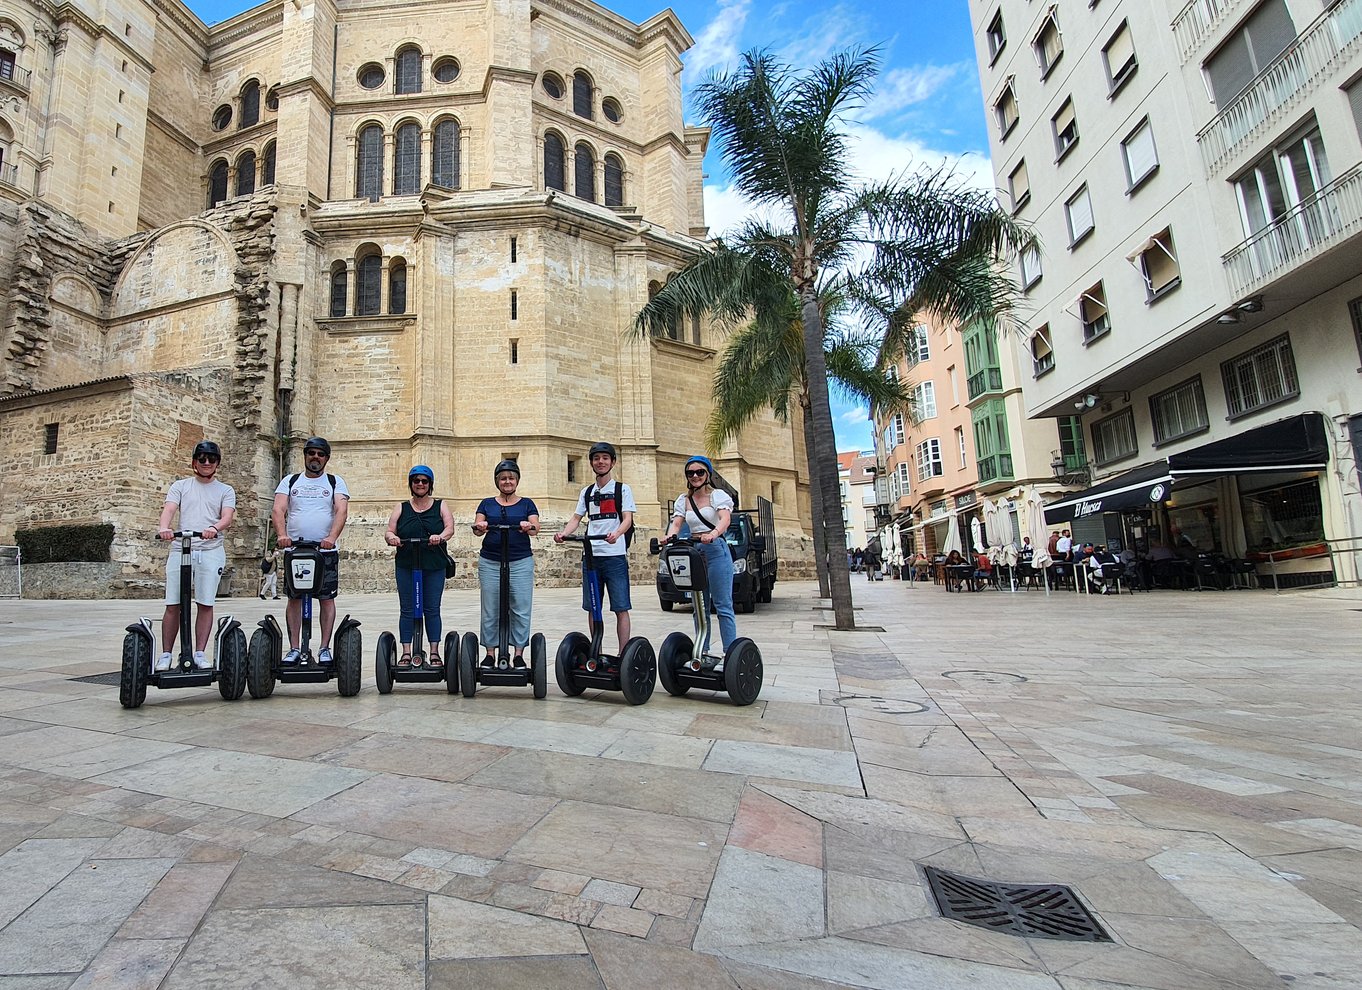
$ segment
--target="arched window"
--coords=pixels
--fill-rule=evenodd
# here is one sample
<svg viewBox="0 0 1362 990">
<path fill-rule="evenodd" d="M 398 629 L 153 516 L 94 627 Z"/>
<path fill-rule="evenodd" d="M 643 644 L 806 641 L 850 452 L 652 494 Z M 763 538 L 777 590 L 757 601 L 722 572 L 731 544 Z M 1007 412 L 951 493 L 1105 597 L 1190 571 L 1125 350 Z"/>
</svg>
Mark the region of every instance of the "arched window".
<svg viewBox="0 0 1362 990">
<path fill-rule="evenodd" d="M 399 51 L 396 56 L 395 63 L 396 87 L 394 91 L 398 94 L 413 94 L 420 93 L 422 89 L 422 55 L 419 49 L 412 47 L 408 47 Z"/>
<path fill-rule="evenodd" d="M 672 340 L 680 340 L 681 335 L 680 330 L 679 321 L 673 313 L 673 317 L 668 320 L 666 331 L 666 336 Z M 655 280 L 651 280 L 648 285 L 648 294 L 650 302 L 662 289 L 662 284 Z"/>
<path fill-rule="evenodd" d="M 390 262 L 389 269 L 389 297 L 388 302 L 390 314 L 399 315 L 407 312 L 407 265 L 403 259 L 395 259 Z"/>
<path fill-rule="evenodd" d="M 355 315 L 360 316 L 378 315 L 380 311 L 382 267 L 381 255 L 371 253 L 356 260 L 356 282 Z"/>
<path fill-rule="evenodd" d="M 209 200 L 210 208 L 226 200 L 228 193 L 228 165 L 226 161 L 220 160 L 211 166 L 209 176 L 210 185 Z"/>
<path fill-rule="evenodd" d="M 332 266 L 330 278 L 330 317 L 342 317 L 346 316 L 347 292 L 347 269 L 344 261 L 337 261 Z"/>
<path fill-rule="evenodd" d="M 595 202 L 594 177 L 594 159 L 591 149 L 584 143 L 579 143 L 574 150 L 574 193 L 577 197 L 591 202 Z"/>
<path fill-rule="evenodd" d="M 565 180 L 565 167 L 564 163 L 565 149 L 561 138 L 553 132 L 545 135 L 544 144 L 544 182 L 545 188 L 566 191 Z"/>
<path fill-rule="evenodd" d="M 623 184 L 624 174 L 623 161 L 615 154 L 606 154 L 604 161 L 604 202 L 606 206 L 622 206 L 624 202 Z"/>
<path fill-rule="evenodd" d="M 460 136 L 459 125 L 456 120 L 446 119 L 435 124 L 432 145 L 432 184 L 449 189 L 458 189 L 460 185 Z"/>
<path fill-rule="evenodd" d="M 260 88 L 258 82 L 250 81 L 242 88 L 240 96 L 240 113 L 239 128 L 243 129 L 258 123 L 260 116 Z"/>
<path fill-rule="evenodd" d="M 573 112 L 577 115 L 586 119 L 593 119 L 592 94 L 592 83 L 590 77 L 583 72 L 579 71 L 573 75 L 572 84 L 572 92 Z"/>
<path fill-rule="evenodd" d="M 376 202 L 382 196 L 383 174 L 383 130 L 378 124 L 370 124 L 363 127 L 358 135 L 356 157 L 356 197 Z"/>
<path fill-rule="evenodd" d="M 419 124 L 409 122 L 398 126 L 395 137 L 395 153 L 393 187 L 393 195 L 412 195 L 419 192 L 421 168 L 421 130 Z"/>
<path fill-rule="evenodd" d="M 255 191 L 256 183 L 256 156 L 253 151 L 247 150 L 237 159 L 236 190 L 236 196 L 250 195 Z"/>
<path fill-rule="evenodd" d="M 271 185 L 275 183 L 276 159 L 276 142 L 270 142 L 266 147 L 262 161 L 261 180 L 261 185 Z"/>
</svg>

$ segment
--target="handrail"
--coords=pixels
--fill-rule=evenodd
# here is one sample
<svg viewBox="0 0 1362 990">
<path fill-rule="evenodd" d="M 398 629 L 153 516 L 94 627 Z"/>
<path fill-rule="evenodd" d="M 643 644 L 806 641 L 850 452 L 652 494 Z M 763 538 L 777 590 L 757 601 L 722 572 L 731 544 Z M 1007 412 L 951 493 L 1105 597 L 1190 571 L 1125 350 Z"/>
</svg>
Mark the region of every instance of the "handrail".
<svg viewBox="0 0 1362 990">
<path fill-rule="evenodd" d="M 1209 34 L 1223 22 L 1231 11 L 1245 2 L 1245 0 L 1190 0 L 1172 20 L 1171 26 L 1180 48 L 1182 60 L 1186 63 Z"/>
<path fill-rule="evenodd" d="M 18 172 L 18 165 L 13 163 L 0 163 L 0 184 L 8 185 L 19 189 Z"/>
<path fill-rule="evenodd" d="M 1234 296 L 1242 295 L 1252 287 L 1278 275 L 1362 229 L 1362 164 L 1358 164 L 1280 217 L 1233 248 L 1223 256 L 1222 262 Z"/>
<path fill-rule="evenodd" d="M 1323 553 L 1308 558 L 1292 557 L 1285 557 L 1281 559 L 1317 559 L 1328 558 L 1331 577 L 1324 582 L 1308 585 L 1295 585 L 1292 590 L 1316 590 L 1320 588 L 1362 584 L 1362 578 L 1357 576 L 1346 578 L 1339 578 L 1339 569 L 1335 562 L 1335 554 L 1362 554 L 1362 537 L 1345 537 L 1318 541 L 1325 548 Z M 1273 581 L 1274 595 L 1282 592 L 1276 567 L 1277 554 L 1295 554 L 1294 550 L 1265 551 L 1260 555 L 1267 557 Z M 1362 574 L 1362 567 L 1355 558 L 1351 570 L 1355 575 Z M 1343 544 L 1355 544 L 1350 547 Z"/>
<path fill-rule="evenodd" d="M 1208 174 L 1215 176 L 1248 140 L 1316 90 L 1324 76 L 1340 58 L 1349 54 L 1362 36 L 1362 0 L 1341 0 L 1304 29 L 1292 43 L 1267 65 L 1242 92 L 1232 100 L 1198 133 L 1197 138 Z"/>
<path fill-rule="evenodd" d="M 27 91 L 31 84 L 31 70 L 9 63 L 2 63 L 0 67 L 0 81 L 10 82 Z"/>
</svg>

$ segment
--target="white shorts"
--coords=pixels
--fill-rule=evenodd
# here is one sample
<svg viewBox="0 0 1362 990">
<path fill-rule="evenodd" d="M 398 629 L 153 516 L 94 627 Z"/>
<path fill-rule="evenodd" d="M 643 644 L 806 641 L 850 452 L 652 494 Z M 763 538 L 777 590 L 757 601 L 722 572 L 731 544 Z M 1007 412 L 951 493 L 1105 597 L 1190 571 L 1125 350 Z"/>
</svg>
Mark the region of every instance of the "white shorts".
<svg viewBox="0 0 1362 990">
<path fill-rule="evenodd" d="M 220 546 L 212 549 L 191 551 L 193 599 L 201 606 L 212 607 L 215 603 L 218 586 L 226 563 L 225 548 Z M 181 555 L 177 547 L 170 552 L 166 568 L 166 590 L 165 605 L 180 605 L 180 577 Z"/>
</svg>

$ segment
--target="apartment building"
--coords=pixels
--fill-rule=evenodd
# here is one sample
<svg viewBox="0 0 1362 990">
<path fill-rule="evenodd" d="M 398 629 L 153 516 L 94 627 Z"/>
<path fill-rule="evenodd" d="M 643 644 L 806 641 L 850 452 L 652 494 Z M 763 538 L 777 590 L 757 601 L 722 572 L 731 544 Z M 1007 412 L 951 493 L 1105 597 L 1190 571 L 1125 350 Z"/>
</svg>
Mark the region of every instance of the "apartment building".
<svg viewBox="0 0 1362 990">
<path fill-rule="evenodd" d="M 877 504 L 876 487 L 877 465 L 873 451 L 845 451 L 838 454 L 839 485 L 842 515 L 848 549 L 864 548 L 877 531 L 875 510 Z"/>
<path fill-rule="evenodd" d="M 991 151 L 1001 202 L 1019 219 L 1034 225 L 1043 246 L 1017 260 L 1032 365 L 1023 383 L 1027 416 L 1073 424 L 1062 456 L 1092 473 L 1093 488 L 1052 505 L 1046 518 L 1103 537 L 1193 544 L 1307 573 L 1338 567 L 1351 574 L 1350 548 L 1361 546 L 1362 348 L 1362 0 L 1148 0 L 970 1 L 979 70 L 991 127 Z"/>
</svg>

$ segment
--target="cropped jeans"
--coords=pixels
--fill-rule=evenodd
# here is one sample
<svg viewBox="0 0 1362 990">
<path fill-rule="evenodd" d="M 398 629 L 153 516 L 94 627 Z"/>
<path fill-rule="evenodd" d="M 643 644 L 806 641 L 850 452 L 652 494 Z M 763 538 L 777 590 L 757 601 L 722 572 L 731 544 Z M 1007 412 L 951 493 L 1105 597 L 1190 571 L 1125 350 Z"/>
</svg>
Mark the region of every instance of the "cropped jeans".
<svg viewBox="0 0 1362 990">
<path fill-rule="evenodd" d="M 437 569 L 422 570 L 422 608 L 428 647 L 439 648 L 442 631 L 440 608 L 445 582 L 445 571 L 443 564 Z M 396 566 L 396 577 L 400 603 L 399 637 L 400 643 L 412 643 L 415 626 L 415 569 Z"/>
<path fill-rule="evenodd" d="M 738 637 L 733 602 L 734 566 L 729 546 L 721 537 L 708 544 L 697 542 L 696 544 L 706 557 L 710 596 L 713 601 L 714 609 L 718 616 L 720 633 L 724 645 L 729 646 Z M 710 645 L 710 637 L 706 636 L 701 652 L 708 652 Z"/>
<path fill-rule="evenodd" d="M 534 579 L 534 558 L 531 556 L 509 562 L 509 585 L 510 595 L 508 648 L 522 649 L 528 645 L 530 636 Z M 499 648 L 500 596 L 500 562 L 479 556 L 478 571 L 481 596 L 481 641 L 485 649 Z"/>
</svg>

